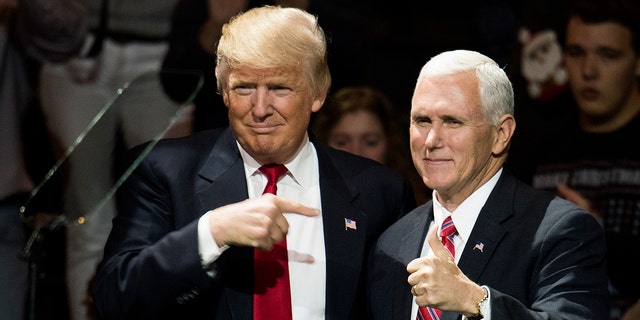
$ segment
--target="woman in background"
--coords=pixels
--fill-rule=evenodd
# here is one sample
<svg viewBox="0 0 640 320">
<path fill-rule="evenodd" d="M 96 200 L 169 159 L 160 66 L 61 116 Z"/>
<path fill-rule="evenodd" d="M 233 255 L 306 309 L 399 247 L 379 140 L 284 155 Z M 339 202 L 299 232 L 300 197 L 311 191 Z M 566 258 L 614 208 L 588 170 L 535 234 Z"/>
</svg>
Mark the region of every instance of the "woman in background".
<svg viewBox="0 0 640 320">
<path fill-rule="evenodd" d="M 314 115 L 312 129 L 317 138 L 333 147 L 374 160 L 391 167 L 404 175 L 411 183 L 414 190 L 417 203 L 422 204 L 430 198 L 431 192 L 425 187 L 412 164 L 408 147 L 408 140 L 406 136 L 408 125 L 402 121 L 402 112 L 394 107 L 389 98 L 382 92 L 370 86 L 351 86 L 338 89 L 328 100 L 323 108 Z"/>
</svg>

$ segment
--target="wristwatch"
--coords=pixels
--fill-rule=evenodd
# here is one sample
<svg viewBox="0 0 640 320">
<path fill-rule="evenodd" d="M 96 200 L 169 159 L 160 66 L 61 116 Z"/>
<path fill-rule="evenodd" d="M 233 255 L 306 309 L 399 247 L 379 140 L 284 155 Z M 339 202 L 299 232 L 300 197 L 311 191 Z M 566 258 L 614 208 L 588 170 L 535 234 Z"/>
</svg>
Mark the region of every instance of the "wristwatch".
<svg viewBox="0 0 640 320">
<path fill-rule="evenodd" d="M 489 302 L 488 300 L 489 296 L 489 292 L 487 287 L 485 286 L 481 286 L 484 291 L 484 297 L 479 301 L 477 305 L 478 307 L 478 311 L 476 315 L 466 318 L 469 320 L 479 320 L 484 319 L 484 314 L 488 314 Z"/>
</svg>

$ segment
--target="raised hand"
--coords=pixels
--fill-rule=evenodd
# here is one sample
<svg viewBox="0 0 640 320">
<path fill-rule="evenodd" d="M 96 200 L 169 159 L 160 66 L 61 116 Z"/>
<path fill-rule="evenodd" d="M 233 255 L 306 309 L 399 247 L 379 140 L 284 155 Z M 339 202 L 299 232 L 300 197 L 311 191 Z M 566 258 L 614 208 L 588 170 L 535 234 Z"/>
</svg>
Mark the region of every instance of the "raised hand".
<svg viewBox="0 0 640 320">
<path fill-rule="evenodd" d="M 416 303 L 423 307 L 429 306 L 444 310 L 454 311 L 466 315 L 474 315 L 477 311 L 477 302 L 481 300 L 484 295 L 483 289 L 478 285 L 470 280 L 456 265 L 453 257 L 442 243 L 437 234 L 438 225 L 433 224 L 430 228 L 427 236 L 427 240 L 433 254 L 415 259 L 408 264 L 407 269 L 409 273 L 408 282 L 412 287 L 412 294 L 416 296 Z"/>
<path fill-rule="evenodd" d="M 581 207 L 590 213 L 598 219 L 602 219 L 602 215 L 595 210 L 592 205 L 591 202 L 575 189 L 569 187 L 565 184 L 558 184 L 556 188 L 557 194 L 561 197 L 567 200 L 572 202 Z"/>
</svg>

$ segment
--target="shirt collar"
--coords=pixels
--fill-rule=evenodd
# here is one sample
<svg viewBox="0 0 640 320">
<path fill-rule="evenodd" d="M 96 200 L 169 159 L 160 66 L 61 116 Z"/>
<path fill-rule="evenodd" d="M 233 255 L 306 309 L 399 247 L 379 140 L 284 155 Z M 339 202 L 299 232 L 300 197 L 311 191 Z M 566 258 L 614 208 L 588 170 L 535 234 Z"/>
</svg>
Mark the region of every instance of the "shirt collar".
<svg viewBox="0 0 640 320">
<path fill-rule="evenodd" d="M 435 223 L 440 226 L 446 217 L 451 215 L 454 224 L 459 235 L 465 243 L 469 238 L 470 234 L 482 208 L 486 202 L 490 194 L 494 188 L 502 172 L 502 167 L 494 176 L 473 193 L 458 206 L 454 212 L 448 212 L 437 200 L 436 192 L 434 189 L 432 196 L 433 201 L 434 217 Z"/>
<path fill-rule="evenodd" d="M 315 157 L 315 149 L 313 145 L 310 141 L 308 135 L 306 135 L 304 141 L 292 160 L 284 164 L 289 171 L 287 175 L 291 176 L 294 181 L 304 187 L 309 187 L 313 182 L 314 173 L 318 171 L 311 170 L 317 162 L 317 157 Z M 240 144 L 236 141 L 244 164 L 245 174 L 248 177 L 259 173 L 260 164 L 244 150 Z"/>
</svg>

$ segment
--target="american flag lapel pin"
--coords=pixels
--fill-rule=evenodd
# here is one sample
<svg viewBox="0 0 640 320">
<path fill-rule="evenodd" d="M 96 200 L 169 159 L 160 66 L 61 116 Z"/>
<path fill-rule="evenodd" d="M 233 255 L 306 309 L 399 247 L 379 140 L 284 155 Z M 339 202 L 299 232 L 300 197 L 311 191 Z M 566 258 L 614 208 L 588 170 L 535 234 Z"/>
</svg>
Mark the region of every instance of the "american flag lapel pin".
<svg viewBox="0 0 640 320">
<path fill-rule="evenodd" d="M 476 249 L 480 251 L 481 252 L 483 252 L 484 245 L 481 241 L 477 241 L 477 242 L 473 248 L 473 250 L 477 250 Z"/>
<path fill-rule="evenodd" d="M 356 221 L 348 218 L 344 218 L 345 224 L 345 230 L 352 229 L 352 230 L 356 230 L 357 229 L 356 225 Z"/>
</svg>

